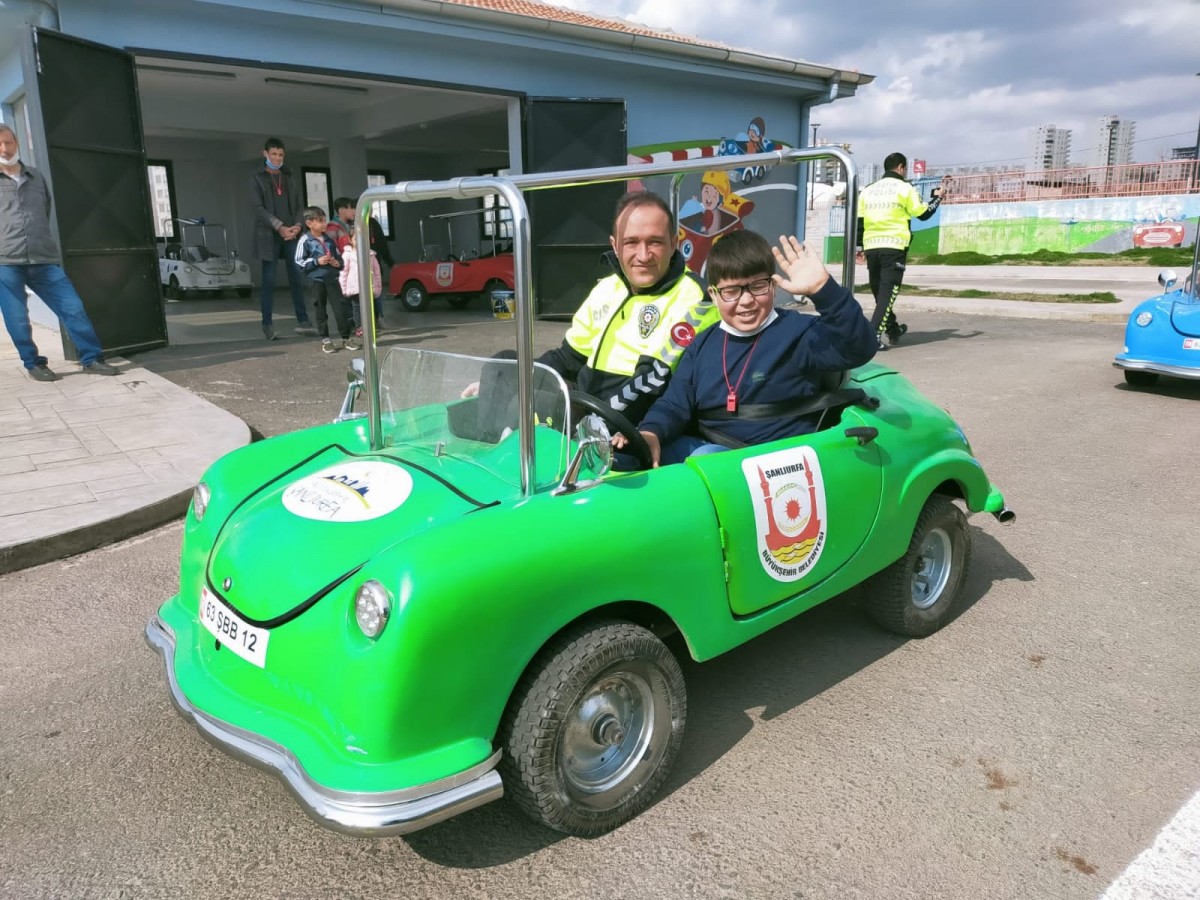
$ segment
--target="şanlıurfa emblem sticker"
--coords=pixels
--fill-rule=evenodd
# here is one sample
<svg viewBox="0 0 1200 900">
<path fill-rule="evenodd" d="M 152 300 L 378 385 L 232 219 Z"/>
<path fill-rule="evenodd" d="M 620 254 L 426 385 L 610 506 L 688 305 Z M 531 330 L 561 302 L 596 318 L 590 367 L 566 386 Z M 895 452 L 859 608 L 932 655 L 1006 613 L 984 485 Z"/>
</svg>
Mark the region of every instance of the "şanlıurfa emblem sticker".
<svg viewBox="0 0 1200 900">
<path fill-rule="evenodd" d="M 818 458 L 810 447 L 798 447 L 744 460 L 741 467 L 754 503 L 758 555 L 765 571 L 776 580 L 786 583 L 800 579 L 816 565 L 825 543 L 827 528 L 825 491 Z"/>
</svg>

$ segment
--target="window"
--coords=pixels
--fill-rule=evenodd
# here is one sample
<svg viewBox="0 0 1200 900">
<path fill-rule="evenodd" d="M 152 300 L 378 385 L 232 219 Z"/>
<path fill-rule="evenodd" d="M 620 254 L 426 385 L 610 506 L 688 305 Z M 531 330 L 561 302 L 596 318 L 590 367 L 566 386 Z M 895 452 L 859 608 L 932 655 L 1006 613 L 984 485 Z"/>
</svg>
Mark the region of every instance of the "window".
<svg viewBox="0 0 1200 900">
<path fill-rule="evenodd" d="M 176 229 L 174 219 L 178 216 L 171 162 L 166 160 L 147 160 L 147 172 L 153 220 L 156 238 L 161 241 L 167 241 L 176 237 Z"/>
<path fill-rule="evenodd" d="M 499 241 L 511 240 L 513 236 L 513 228 L 511 212 L 505 199 L 496 193 L 482 197 L 482 207 L 484 212 L 481 218 L 482 239 L 486 241 L 494 240 Z M 496 175 L 505 176 L 511 174 L 510 169 L 480 171 L 480 175 Z"/>
<path fill-rule="evenodd" d="M 332 204 L 332 196 L 330 190 L 331 175 L 329 167 L 303 167 L 301 171 L 304 182 L 304 197 L 305 206 L 314 206 L 323 210 L 328 218 Z"/>
<path fill-rule="evenodd" d="M 371 214 L 379 223 L 386 238 L 391 239 L 393 235 L 392 216 L 392 203 L 385 201 L 376 201 L 371 208 Z M 377 187 L 391 183 L 390 171 L 382 170 L 368 170 L 367 183 L 368 187 Z"/>
</svg>

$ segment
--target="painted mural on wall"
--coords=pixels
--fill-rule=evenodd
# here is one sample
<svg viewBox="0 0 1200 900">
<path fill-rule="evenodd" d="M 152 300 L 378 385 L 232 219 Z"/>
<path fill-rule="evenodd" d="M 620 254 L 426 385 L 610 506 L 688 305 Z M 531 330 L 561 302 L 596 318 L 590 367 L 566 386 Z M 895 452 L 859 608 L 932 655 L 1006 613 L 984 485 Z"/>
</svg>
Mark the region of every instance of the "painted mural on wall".
<svg viewBox="0 0 1200 900">
<path fill-rule="evenodd" d="M 712 245 L 724 236 L 748 226 L 766 235 L 795 231 L 797 166 L 774 167 L 759 165 L 716 170 L 685 176 L 680 186 L 679 226 L 678 235 L 679 249 L 691 270 L 702 275 Z M 785 148 L 791 145 L 768 138 L 765 120 L 755 115 L 744 129 L 733 136 L 709 140 L 683 141 L 630 148 L 628 158 L 629 163 L 675 161 L 748 155 Z M 668 180 L 664 177 L 644 186 L 668 197 L 671 189 Z M 753 213 L 753 222 L 746 222 Z"/>
<path fill-rule="evenodd" d="M 993 255 L 1005 253 L 1028 253 L 1041 249 L 1074 252 L 1116 253 L 1136 247 L 1178 247 L 1192 244 L 1195 238 L 1200 209 L 1200 195 L 1189 194 L 970 204 L 949 204 L 941 208 L 940 227 L 935 248 L 926 252 L 972 251 Z"/>
</svg>

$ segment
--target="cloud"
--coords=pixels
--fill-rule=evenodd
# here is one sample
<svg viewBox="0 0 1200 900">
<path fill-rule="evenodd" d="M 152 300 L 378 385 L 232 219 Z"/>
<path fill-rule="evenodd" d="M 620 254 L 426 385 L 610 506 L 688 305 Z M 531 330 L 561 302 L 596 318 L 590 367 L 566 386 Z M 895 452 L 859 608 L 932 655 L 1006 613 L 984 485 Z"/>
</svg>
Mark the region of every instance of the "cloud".
<svg viewBox="0 0 1200 900">
<path fill-rule="evenodd" d="M 813 120 L 821 123 L 819 137 L 851 145 L 856 157 L 873 163 L 895 149 L 937 165 L 1007 161 L 1017 168 L 1032 154 L 1032 130 L 1045 122 L 1072 129 L 1076 160 L 1087 162 L 1087 150 L 1096 144 L 1099 117 L 1112 114 L 1137 121 L 1134 160 L 1153 161 L 1195 141 L 1200 95 L 1195 35 L 1200 35 L 1200 4 L 1191 0 L 1140 0 L 1136 7 L 1085 0 L 1012 0 L 1003 4 L 963 3 L 959 0 L 912 0 L 901 7 L 878 0 L 857 0 L 853 5 L 796 3 L 791 0 L 708 0 L 704 3 L 655 0 L 559 0 L 555 4 L 762 52 L 871 73 L 877 78 L 853 97 L 814 109 Z"/>
</svg>

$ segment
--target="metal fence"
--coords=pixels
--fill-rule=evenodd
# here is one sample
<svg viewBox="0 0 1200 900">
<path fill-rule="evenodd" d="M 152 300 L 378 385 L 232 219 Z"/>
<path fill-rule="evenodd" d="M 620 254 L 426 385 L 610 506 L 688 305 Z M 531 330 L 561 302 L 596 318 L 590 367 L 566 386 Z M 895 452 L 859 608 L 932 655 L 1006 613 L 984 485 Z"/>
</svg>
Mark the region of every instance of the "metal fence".
<svg viewBox="0 0 1200 900">
<path fill-rule="evenodd" d="M 1057 169 L 950 175 L 943 176 L 943 182 L 947 190 L 942 202 L 954 204 L 1086 198 L 1095 197 L 1119 197 L 1200 192 L 1200 160 L 1174 160 L 1163 162 L 1097 167 L 1076 167 Z"/>
</svg>

